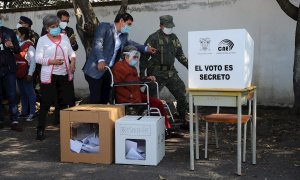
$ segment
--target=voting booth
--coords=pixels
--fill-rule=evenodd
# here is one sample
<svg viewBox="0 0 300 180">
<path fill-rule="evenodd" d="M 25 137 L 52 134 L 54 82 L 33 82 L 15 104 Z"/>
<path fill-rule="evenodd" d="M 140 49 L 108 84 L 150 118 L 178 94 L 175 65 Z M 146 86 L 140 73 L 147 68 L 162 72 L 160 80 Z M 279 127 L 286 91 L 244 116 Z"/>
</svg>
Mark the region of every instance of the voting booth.
<svg viewBox="0 0 300 180">
<path fill-rule="evenodd" d="M 233 88 L 242 89 L 250 86 L 252 79 L 253 60 L 254 50 L 254 41 L 245 29 L 230 29 L 228 30 L 195 31 L 188 33 L 188 55 L 189 59 L 188 72 L 188 88 Z"/>
<path fill-rule="evenodd" d="M 124 116 L 115 123 L 115 163 L 120 164 L 125 164 L 148 165 L 157 165 L 163 158 L 165 154 L 165 130 L 164 117 L 160 116 Z"/>
<path fill-rule="evenodd" d="M 114 160 L 114 135 L 115 121 L 124 116 L 125 114 L 125 107 L 120 105 L 109 105 L 89 104 L 77 106 L 60 111 L 60 136 L 61 158 L 61 162 L 73 162 L 94 163 L 111 164 Z"/>
</svg>

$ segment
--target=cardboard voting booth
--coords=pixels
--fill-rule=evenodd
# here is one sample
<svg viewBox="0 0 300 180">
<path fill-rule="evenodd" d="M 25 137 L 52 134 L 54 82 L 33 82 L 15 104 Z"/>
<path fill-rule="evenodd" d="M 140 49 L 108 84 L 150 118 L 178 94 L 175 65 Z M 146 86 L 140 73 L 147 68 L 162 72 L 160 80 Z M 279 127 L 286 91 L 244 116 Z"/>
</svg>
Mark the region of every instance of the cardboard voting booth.
<svg viewBox="0 0 300 180">
<path fill-rule="evenodd" d="M 252 79 L 253 60 L 254 50 L 254 41 L 245 29 L 230 29 L 228 30 L 196 31 L 188 33 L 188 57 L 189 55 L 188 84 L 188 88 L 231 88 L 242 89 L 250 86 Z"/>
<path fill-rule="evenodd" d="M 114 159 L 114 135 L 115 121 L 125 115 L 125 110 L 124 106 L 118 105 L 82 105 L 63 110 L 59 113 L 61 117 L 60 122 L 61 160 L 63 162 L 74 162 L 111 164 Z"/>
<path fill-rule="evenodd" d="M 115 149 L 116 147 L 115 156 L 115 162 L 118 164 L 125 164 L 148 165 L 157 165 L 163 158 L 165 154 L 165 130 L 164 117 L 158 116 L 125 116 L 118 120 L 115 125 Z"/>
</svg>

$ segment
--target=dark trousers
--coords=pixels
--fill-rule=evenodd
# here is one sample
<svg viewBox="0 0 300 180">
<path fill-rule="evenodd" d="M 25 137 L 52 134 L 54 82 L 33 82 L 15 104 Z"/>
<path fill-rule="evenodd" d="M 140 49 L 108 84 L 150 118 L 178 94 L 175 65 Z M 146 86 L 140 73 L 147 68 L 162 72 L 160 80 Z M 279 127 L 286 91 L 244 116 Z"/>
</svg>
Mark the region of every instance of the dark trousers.
<svg viewBox="0 0 300 180">
<path fill-rule="evenodd" d="M 110 88 L 111 79 L 110 74 L 107 70 L 100 79 L 95 79 L 85 74 L 85 78 L 87 81 L 89 85 L 90 95 L 90 103 L 93 104 L 107 104 L 109 100 L 110 90 L 111 86 Z"/>
<path fill-rule="evenodd" d="M 61 106 L 58 101 L 57 101 L 55 105 L 55 118 L 54 122 L 57 123 L 61 122 L 60 121 L 60 110 L 62 109 Z M 72 93 L 73 97 L 72 98 L 73 100 L 71 105 L 70 106 L 70 107 L 75 106 L 75 91 L 74 85 L 74 81 L 72 80 L 71 82 L 72 86 L 70 92 L 73 92 L 74 92 L 74 93 Z"/>
<path fill-rule="evenodd" d="M 171 93 L 175 98 L 177 102 L 177 111 L 180 117 L 180 119 L 184 120 L 185 118 L 185 114 L 187 111 L 188 104 L 186 98 L 186 94 L 185 85 L 184 83 L 178 75 L 177 73 L 174 73 L 172 77 L 155 76 L 157 81 L 159 85 L 159 92 L 160 92 L 162 88 L 166 86 Z M 149 86 L 150 90 L 150 96 L 154 96 L 155 97 L 157 93 L 156 88 L 154 85 L 150 85 L 152 86 Z M 164 72 L 160 73 L 163 74 L 163 73 Z"/>
<path fill-rule="evenodd" d="M 4 121 L 4 117 L 2 105 L 2 91 L 3 87 L 5 87 L 6 95 L 9 102 L 9 106 L 10 120 L 13 121 L 17 121 L 17 117 L 18 113 L 16 95 L 16 74 L 15 72 L 11 72 L 7 67 L 3 68 L 4 67 L 0 67 L 0 122 Z"/>
<path fill-rule="evenodd" d="M 41 84 L 41 101 L 40 110 L 37 129 L 42 129 L 43 131 L 46 127 L 47 122 L 46 121 L 46 117 L 51 105 L 57 103 L 60 105 L 60 109 L 63 109 L 74 105 L 73 100 L 74 95 L 74 90 L 72 87 L 72 81 L 68 81 L 68 75 L 52 75 L 52 82 L 49 84 Z"/>
</svg>

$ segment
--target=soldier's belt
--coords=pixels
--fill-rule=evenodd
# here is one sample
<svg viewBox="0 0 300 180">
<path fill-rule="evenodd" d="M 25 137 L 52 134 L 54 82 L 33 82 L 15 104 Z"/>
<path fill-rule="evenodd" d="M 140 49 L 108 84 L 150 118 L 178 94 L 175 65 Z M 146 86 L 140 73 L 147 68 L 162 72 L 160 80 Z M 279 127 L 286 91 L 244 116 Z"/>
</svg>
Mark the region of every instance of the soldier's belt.
<svg viewBox="0 0 300 180">
<path fill-rule="evenodd" d="M 164 65 L 158 65 L 157 67 L 162 71 L 168 71 L 172 69 L 172 66 Z"/>
</svg>

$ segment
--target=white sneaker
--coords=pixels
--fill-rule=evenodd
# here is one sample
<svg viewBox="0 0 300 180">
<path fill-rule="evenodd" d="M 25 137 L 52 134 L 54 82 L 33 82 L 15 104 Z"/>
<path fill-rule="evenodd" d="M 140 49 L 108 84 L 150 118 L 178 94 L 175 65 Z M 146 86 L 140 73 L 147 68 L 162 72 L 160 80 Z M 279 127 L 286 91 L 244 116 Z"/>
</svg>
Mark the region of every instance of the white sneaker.
<svg viewBox="0 0 300 180">
<path fill-rule="evenodd" d="M 26 119 L 27 122 L 30 122 L 34 120 L 35 116 L 34 114 L 30 114 Z"/>
</svg>

